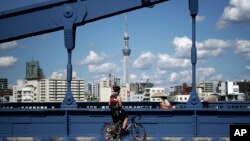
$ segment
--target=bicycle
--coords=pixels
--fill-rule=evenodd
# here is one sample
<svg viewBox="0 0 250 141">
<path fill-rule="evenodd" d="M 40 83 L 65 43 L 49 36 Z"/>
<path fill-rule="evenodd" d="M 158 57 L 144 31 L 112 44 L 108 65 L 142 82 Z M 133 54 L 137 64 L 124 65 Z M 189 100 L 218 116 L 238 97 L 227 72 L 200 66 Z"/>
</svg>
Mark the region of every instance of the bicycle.
<svg viewBox="0 0 250 141">
<path fill-rule="evenodd" d="M 104 123 L 101 129 L 101 133 L 105 140 L 108 141 L 119 141 L 123 134 L 121 132 L 122 123 L 121 122 L 115 123 L 107 122 L 105 123 Z M 128 120 L 130 121 L 129 123 L 125 130 L 125 132 L 129 133 L 133 140 L 138 141 L 146 141 L 146 131 L 144 127 L 140 124 L 135 121 L 135 118 L 138 116 L 134 116 Z M 141 116 L 139 116 L 139 121 L 141 118 Z"/>
</svg>

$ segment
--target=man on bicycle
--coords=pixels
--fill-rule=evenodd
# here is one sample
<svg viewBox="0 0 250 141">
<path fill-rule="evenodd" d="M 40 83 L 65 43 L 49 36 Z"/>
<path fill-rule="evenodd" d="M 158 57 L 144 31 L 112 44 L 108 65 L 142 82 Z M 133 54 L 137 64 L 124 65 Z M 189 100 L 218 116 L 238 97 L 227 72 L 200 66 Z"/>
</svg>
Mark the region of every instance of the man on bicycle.
<svg viewBox="0 0 250 141">
<path fill-rule="evenodd" d="M 115 85 L 112 88 L 112 93 L 109 100 L 109 106 L 111 110 L 111 112 L 113 123 L 116 123 L 121 122 L 122 124 L 122 133 L 124 133 L 125 132 L 128 121 L 128 117 L 124 109 L 122 109 L 122 104 L 121 97 L 119 95 L 120 91 L 120 87 Z"/>
</svg>

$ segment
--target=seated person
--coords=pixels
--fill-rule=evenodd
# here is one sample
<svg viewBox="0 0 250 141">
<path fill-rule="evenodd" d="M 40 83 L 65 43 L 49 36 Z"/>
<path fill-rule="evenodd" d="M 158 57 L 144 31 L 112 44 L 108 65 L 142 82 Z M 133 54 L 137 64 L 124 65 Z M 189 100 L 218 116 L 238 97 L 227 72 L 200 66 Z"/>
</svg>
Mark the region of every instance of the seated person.
<svg viewBox="0 0 250 141">
<path fill-rule="evenodd" d="M 160 109 L 164 109 L 171 108 L 171 104 L 169 102 L 166 98 L 162 98 L 162 102 L 160 104 Z"/>
</svg>

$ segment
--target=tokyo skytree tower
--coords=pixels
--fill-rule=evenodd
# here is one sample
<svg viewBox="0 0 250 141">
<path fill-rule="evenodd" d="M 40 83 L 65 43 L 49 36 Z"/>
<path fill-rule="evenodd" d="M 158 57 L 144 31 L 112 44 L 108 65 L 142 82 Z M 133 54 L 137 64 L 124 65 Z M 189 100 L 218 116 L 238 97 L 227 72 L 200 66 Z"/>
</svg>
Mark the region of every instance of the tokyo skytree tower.
<svg viewBox="0 0 250 141">
<path fill-rule="evenodd" d="M 131 49 L 129 49 L 129 42 L 128 29 L 127 14 L 125 14 L 125 31 L 124 35 L 125 47 L 122 51 L 123 51 L 124 59 L 124 64 L 123 68 L 124 76 L 123 75 L 124 84 L 125 86 L 128 82 L 129 84 L 130 79 L 129 81 L 130 76 L 129 71 L 129 65 L 128 67 L 129 58 L 131 51 Z"/>
</svg>

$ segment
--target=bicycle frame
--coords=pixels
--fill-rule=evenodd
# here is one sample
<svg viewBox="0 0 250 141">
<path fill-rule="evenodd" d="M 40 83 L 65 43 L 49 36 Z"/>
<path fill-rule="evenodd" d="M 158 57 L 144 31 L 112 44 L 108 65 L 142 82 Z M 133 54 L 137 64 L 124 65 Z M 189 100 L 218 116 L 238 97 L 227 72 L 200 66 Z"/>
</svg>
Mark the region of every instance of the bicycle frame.
<svg viewBox="0 0 250 141">
<path fill-rule="evenodd" d="M 129 131 L 131 127 L 134 127 L 136 123 L 137 122 L 130 122 L 126 128 L 126 131 Z"/>
<path fill-rule="evenodd" d="M 132 116 L 134 117 L 130 118 L 128 126 L 127 126 L 125 131 L 129 133 L 132 138 L 137 141 L 145 141 L 146 139 L 146 132 L 142 125 L 136 122 L 135 120 L 136 116 Z M 119 138 L 122 136 L 123 136 L 121 132 L 122 123 L 120 122 L 116 123 L 104 123 L 103 128 L 102 126 L 101 132 L 102 134 L 105 133 L 106 136 L 108 134 L 109 137 L 115 136 Z M 143 136 L 137 134 L 140 133 L 140 132 L 141 131 L 137 132 L 138 130 L 138 129 L 142 131 L 141 133 L 143 133 Z M 106 127 L 108 127 L 108 128 L 107 133 L 104 130 L 105 130 L 105 126 Z M 136 131 L 132 129 L 136 129 L 137 131 L 135 132 Z M 115 127 L 113 130 L 112 127 Z M 108 126 L 109 126 L 111 127 L 109 127 Z M 111 131 L 112 130 L 114 131 Z"/>
</svg>

